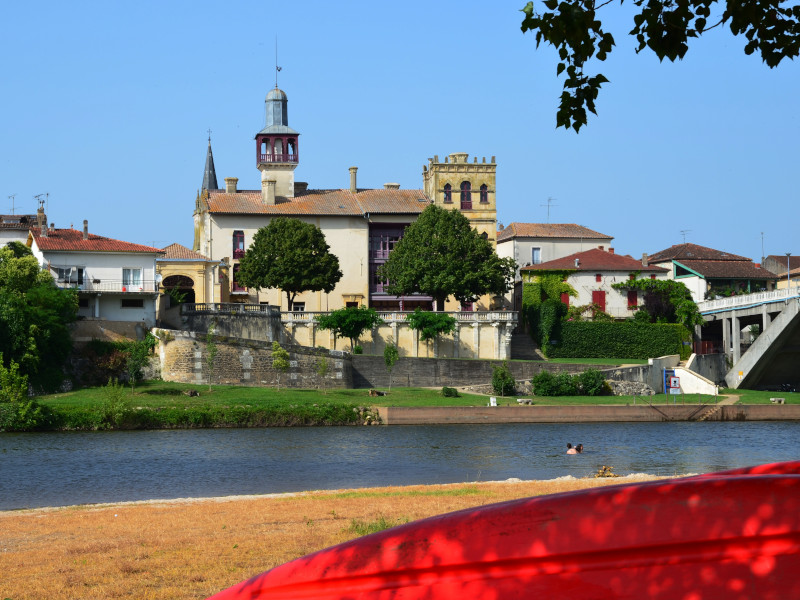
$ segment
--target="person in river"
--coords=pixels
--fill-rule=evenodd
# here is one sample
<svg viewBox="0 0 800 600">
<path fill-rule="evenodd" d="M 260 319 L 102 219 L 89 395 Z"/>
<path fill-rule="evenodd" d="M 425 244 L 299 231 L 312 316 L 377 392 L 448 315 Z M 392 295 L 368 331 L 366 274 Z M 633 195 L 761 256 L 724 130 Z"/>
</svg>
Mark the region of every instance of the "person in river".
<svg viewBox="0 0 800 600">
<path fill-rule="evenodd" d="M 575 448 L 578 454 L 583 452 L 583 444 L 580 444 L 579 442 Z"/>
<path fill-rule="evenodd" d="M 569 454 L 577 454 L 578 452 L 576 448 L 572 447 L 572 445 L 571 443 L 567 443 L 567 449 L 566 453 Z"/>
</svg>

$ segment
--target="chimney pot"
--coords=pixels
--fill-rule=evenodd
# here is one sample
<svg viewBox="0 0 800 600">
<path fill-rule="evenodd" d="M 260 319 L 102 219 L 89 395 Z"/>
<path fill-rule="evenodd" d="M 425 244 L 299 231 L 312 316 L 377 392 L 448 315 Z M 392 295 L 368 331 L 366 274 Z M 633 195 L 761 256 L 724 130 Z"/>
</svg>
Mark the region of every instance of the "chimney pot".
<svg viewBox="0 0 800 600">
<path fill-rule="evenodd" d="M 613 247 L 609 247 L 608 251 L 610 254 L 614 254 L 615 252 Z"/>
<path fill-rule="evenodd" d="M 648 255 L 647 253 L 643 253 L 642 256 L 642 265 L 646 267 L 649 266 L 649 262 Z"/>
<path fill-rule="evenodd" d="M 603 245 L 600 245 L 599 244 L 598 249 L 602 251 L 604 250 L 604 246 Z"/>
<path fill-rule="evenodd" d="M 294 193 L 296 197 L 298 193 L 307 191 L 308 187 L 308 182 L 300 182 L 296 181 L 295 183 L 294 181 Z"/>
<path fill-rule="evenodd" d="M 355 194 L 357 191 L 357 173 L 358 167 L 353 166 L 349 168 L 350 176 L 350 192 Z"/>
<path fill-rule="evenodd" d="M 576 268 L 580 266 L 580 261 L 577 257 L 574 261 L 575 265 Z"/>
<path fill-rule="evenodd" d="M 225 178 L 225 189 L 227 194 L 233 194 L 237 193 L 237 188 L 238 178 L 233 177 Z"/>
<path fill-rule="evenodd" d="M 384 186 L 385 189 L 400 189 L 400 184 L 398 183 L 385 183 Z"/>
<path fill-rule="evenodd" d="M 84 220 L 83 223 L 83 237 L 84 241 L 89 239 L 88 226 L 88 220 Z"/>
<path fill-rule="evenodd" d="M 262 181 L 262 203 L 268 205 L 276 205 L 276 179 L 267 179 Z"/>
</svg>

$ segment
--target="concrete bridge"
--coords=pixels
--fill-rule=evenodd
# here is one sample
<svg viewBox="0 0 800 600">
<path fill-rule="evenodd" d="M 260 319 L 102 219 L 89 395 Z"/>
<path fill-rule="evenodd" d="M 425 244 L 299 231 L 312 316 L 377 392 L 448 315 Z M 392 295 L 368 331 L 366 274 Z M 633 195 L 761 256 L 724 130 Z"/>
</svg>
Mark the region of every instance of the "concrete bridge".
<svg viewBox="0 0 800 600">
<path fill-rule="evenodd" d="M 762 388 L 779 390 L 780 386 L 788 384 L 795 388 L 800 388 L 800 316 L 800 284 L 786 289 L 749 294 L 698 303 L 698 307 L 706 322 L 701 331 L 703 343 L 717 345 L 725 354 L 731 367 L 725 378 L 729 388 Z M 742 330 L 753 325 L 760 326 L 760 335 L 742 353 Z"/>
</svg>

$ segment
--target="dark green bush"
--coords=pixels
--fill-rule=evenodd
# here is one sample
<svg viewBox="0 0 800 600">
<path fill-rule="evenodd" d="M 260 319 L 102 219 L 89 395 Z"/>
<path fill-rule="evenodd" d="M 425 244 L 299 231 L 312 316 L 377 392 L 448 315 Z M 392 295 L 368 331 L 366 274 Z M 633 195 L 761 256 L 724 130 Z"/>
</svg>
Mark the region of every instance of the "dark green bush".
<svg viewBox="0 0 800 600">
<path fill-rule="evenodd" d="M 588 369 L 576 376 L 580 395 L 593 396 L 607 395 L 611 393 L 611 389 L 605 379 L 604 375 L 597 369 Z"/>
<path fill-rule="evenodd" d="M 534 394 L 538 396 L 573 396 L 580 395 L 595 396 L 610 393 L 610 389 L 601 372 L 595 369 L 589 369 L 577 375 L 571 375 L 566 372 L 555 374 L 549 371 L 543 371 L 534 376 L 531 381 Z"/>
<path fill-rule="evenodd" d="M 549 358 L 629 358 L 644 359 L 679 353 L 682 358 L 687 358 L 691 351 L 691 332 L 680 324 L 645 324 L 632 321 L 618 322 L 561 322 L 560 327 L 560 335 L 556 342 L 548 345 L 545 351 Z"/>
<path fill-rule="evenodd" d="M 444 386 L 441 391 L 441 395 L 444 397 L 459 397 L 458 391 L 455 388 Z"/>
<path fill-rule="evenodd" d="M 492 387 L 495 394 L 502 396 L 509 396 L 515 394 L 516 388 L 515 389 L 516 382 L 505 361 L 504 361 L 501 366 L 493 366 Z"/>
</svg>

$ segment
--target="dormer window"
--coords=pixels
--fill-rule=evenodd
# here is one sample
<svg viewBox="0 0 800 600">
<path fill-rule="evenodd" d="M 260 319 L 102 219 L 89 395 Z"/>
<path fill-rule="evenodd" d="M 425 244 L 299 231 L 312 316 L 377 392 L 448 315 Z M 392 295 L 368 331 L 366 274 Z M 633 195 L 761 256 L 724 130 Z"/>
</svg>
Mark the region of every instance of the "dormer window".
<svg viewBox="0 0 800 600">
<path fill-rule="evenodd" d="M 444 185 L 444 203 L 452 203 L 452 187 L 449 183 Z"/>
</svg>

